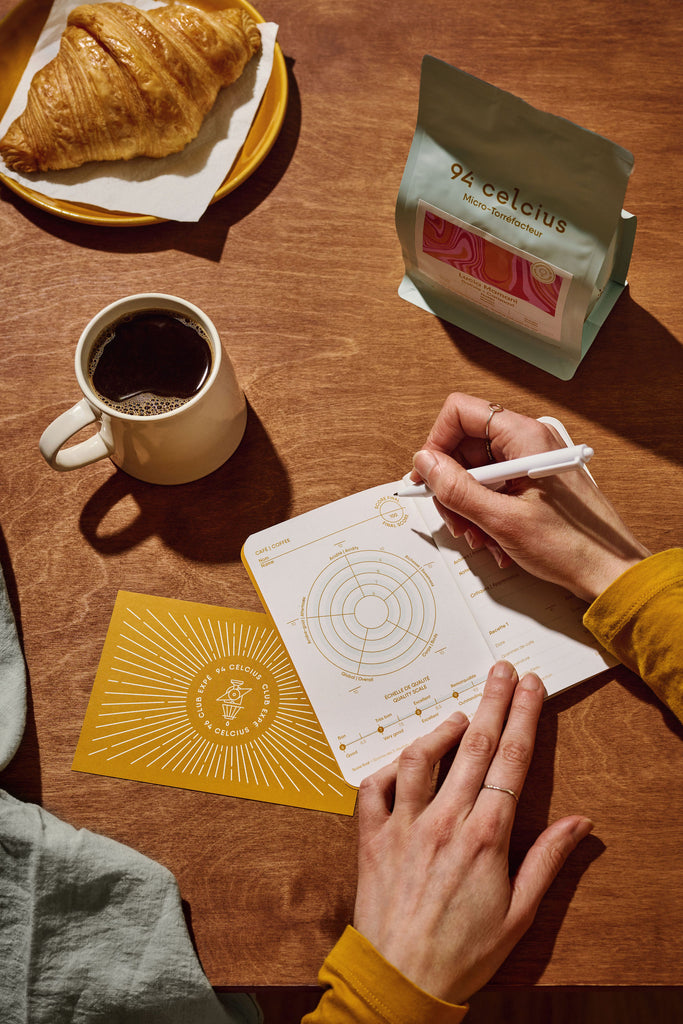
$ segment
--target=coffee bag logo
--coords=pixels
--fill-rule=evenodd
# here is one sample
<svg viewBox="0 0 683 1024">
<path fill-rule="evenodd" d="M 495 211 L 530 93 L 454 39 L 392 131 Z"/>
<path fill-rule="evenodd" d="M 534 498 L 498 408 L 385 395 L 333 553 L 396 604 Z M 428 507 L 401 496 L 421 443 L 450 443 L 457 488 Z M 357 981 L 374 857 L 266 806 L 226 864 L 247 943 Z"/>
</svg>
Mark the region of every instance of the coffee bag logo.
<svg viewBox="0 0 683 1024">
<path fill-rule="evenodd" d="M 533 276 L 540 282 L 546 284 L 550 284 L 554 282 L 557 276 L 553 268 L 542 262 L 536 262 L 532 264 L 531 271 Z"/>
</svg>

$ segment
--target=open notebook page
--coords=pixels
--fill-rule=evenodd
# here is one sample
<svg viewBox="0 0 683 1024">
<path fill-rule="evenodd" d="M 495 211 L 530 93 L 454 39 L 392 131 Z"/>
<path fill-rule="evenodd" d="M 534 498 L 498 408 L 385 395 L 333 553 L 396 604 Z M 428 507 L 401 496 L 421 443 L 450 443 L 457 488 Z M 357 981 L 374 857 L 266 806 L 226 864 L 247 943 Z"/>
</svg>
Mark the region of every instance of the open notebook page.
<svg viewBox="0 0 683 1024">
<path fill-rule="evenodd" d="M 598 643 L 581 622 L 586 604 L 563 588 L 540 580 L 514 564 L 502 571 L 487 550 L 472 552 L 464 539 L 454 539 L 447 530 L 431 500 L 419 499 L 419 509 L 481 634 L 486 639 L 493 660 L 505 659 L 513 663 L 520 675 L 531 670 L 540 675 L 550 696 L 601 671 L 616 661 Z"/>
</svg>

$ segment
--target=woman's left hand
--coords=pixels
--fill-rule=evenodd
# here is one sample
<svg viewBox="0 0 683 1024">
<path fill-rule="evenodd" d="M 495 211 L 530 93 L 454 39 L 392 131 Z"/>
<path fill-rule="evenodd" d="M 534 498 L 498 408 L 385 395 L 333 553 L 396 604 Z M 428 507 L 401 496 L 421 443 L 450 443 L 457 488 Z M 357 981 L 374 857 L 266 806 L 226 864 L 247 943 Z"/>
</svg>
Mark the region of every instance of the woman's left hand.
<svg viewBox="0 0 683 1024">
<path fill-rule="evenodd" d="M 490 670 L 482 699 L 469 725 L 460 712 L 406 748 L 396 761 L 362 782 L 359 798 L 359 880 L 353 924 L 378 951 L 417 986 L 444 1001 L 462 1004 L 491 978 L 532 922 L 542 898 L 568 856 L 593 827 L 591 821 L 579 815 L 566 817 L 547 828 L 531 847 L 513 880 L 509 876 L 508 851 L 517 803 L 531 761 L 537 724 L 546 692 L 540 679 L 531 673 L 519 680 L 512 665 L 500 661 Z M 435 765 L 457 744 L 457 752 L 441 787 L 435 792 Z"/>
</svg>

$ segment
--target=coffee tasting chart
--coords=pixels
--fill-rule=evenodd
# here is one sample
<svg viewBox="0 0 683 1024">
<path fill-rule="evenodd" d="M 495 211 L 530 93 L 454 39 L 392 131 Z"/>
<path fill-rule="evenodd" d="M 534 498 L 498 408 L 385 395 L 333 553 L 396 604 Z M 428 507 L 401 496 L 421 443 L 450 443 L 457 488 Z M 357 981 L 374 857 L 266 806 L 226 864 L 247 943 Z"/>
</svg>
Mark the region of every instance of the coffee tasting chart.
<svg viewBox="0 0 683 1024">
<path fill-rule="evenodd" d="M 350 814 L 355 805 L 355 792 L 344 783 L 318 722 L 281 640 L 266 615 L 120 591 L 117 599 L 73 765 L 79 771 Z"/>
<path fill-rule="evenodd" d="M 431 586 L 425 573 L 411 562 L 385 550 L 356 551 L 341 549 L 339 556 L 324 568 L 314 582 L 306 598 L 304 621 L 308 634 L 322 656 L 342 670 L 356 675 L 386 675 L 407 667 L 423 654 L 431 640 L 436 622 L 436 606 Z"/>
<path fill-rule="evenodd" d="M 488 670 L 495 659 L 506 658 L 522 670 L 540 673 L 550 694 L 601 671 L 610 661 L 581 624 L 583 604 L 561 588 L 538 581 L 515 566 L 501 571 L 488 552 L 469 552 L 463 541 L 455 541 L 447 532 L 431 499 L 397 498 L 398 482 L 366 490 L 251 536 L 244 545 L 243 560 L 289 652 L 346 780 L 353 785 L 391 759 L 408 743 L 459 708 L 471 717 L 480 699 Z"/>
<path fill-rule="evenodd" d="M 265 606 L 280 631 L 347 782 L 357 786 L 365 775 L 391 760 L 411 740 L 432 728 L 438 721 L 480 695 L 490 658 L 487 644 L 479 632 L 413 502 L 396 499 L 397 483 L 370 489 L 249 537 L 242 555 Z"/>
</svg>

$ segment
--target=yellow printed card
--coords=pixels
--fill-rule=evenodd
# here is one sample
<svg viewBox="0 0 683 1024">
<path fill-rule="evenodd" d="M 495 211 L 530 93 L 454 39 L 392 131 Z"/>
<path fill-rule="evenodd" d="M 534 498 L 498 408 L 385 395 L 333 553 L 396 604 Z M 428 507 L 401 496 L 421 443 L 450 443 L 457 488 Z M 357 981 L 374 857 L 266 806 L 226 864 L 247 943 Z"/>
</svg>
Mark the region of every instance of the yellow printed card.
<svg viewBox="0 0 683 1024">
<path fill-rule="evenodd" d="M 356 790 L 345 782 L 288 654 L 269 618 L 263 614 L 119 591 L 72 767 L 83 772 L 346 814 L 354 812 Z"/>
</svg>

